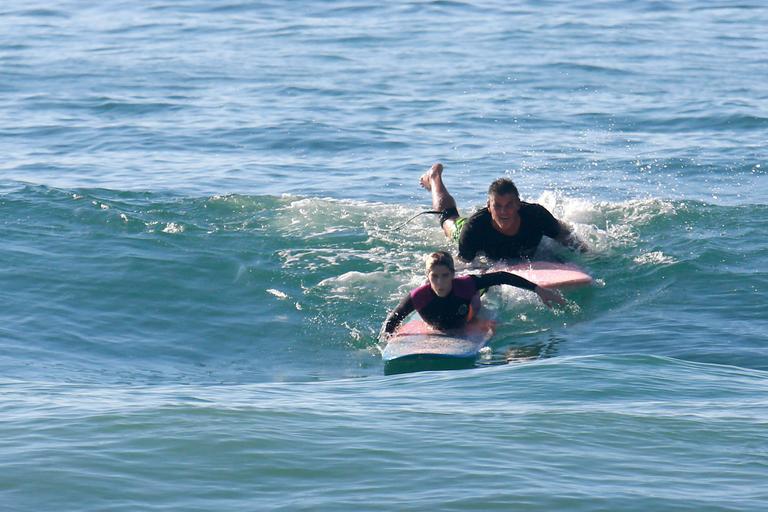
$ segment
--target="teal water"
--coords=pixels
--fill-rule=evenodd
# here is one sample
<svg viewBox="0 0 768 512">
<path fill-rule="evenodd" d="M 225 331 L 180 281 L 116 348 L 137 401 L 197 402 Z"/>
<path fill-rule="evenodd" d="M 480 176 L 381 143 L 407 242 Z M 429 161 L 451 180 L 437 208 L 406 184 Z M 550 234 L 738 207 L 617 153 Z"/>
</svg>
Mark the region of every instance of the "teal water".
<svg viewBox="0 0 768 512">
<path fill-rule="evenodd" d="M 5 495 L 26 509 L 130 510 L 135 508 L 193 510 L 243 508 L 257 510 L 422 510 L 436 505 L 445 510 L 527 509 L 532 510 L 760 510 L 766 496 L 759 480 L 765 469 L 764 423 L 766 386 L 763 372 L 649 356 L 621 355 L 548 359 L 524 365 L 497 366 L 481 371 L 438 372 L 386 378 L 342 379 L 311 383 L 256 384 L 233 386 L 107 386 L 6 384 L 4 452 L 15 459 L 4 481 Z M 28 428 L 30 410 L 40 419 Z"/>
<path fill-rule="evenodd" d="M 759 3 L 415 2 L 122 2 L 99 6 L 77 1 L 12 3 L 0 8 L 0 305 L 0 508 L 12 511 L 67 510 L 622 510 L 761 511 L 768 496 L 768 388 L 768 236 L 766 23 L 768 10 Z M 417 177 L 434 161 L 444 161 L 446 182 L 466 213 L 482 205 L 488 182 L 503 174 L 514 179 L 526 200 L 539 202 L 573 225 L 594 250 L 574 256 L 545 243 L 541 253 L 573 260 L 597 278 L 595 286 L 568 292 L 568 305 L 550 312 L 523 290 L 493 291 L 486 300 L 501 324 L 488 353 L 474 369 L 384 376 L 377 337 L 384 316 L 407 290 L 421 283 L 420 257 L 433 249 L 451 249 L 432 218 L 421 216 L 399 230 L 394 228 L 430 205 Z"/>
</svg>

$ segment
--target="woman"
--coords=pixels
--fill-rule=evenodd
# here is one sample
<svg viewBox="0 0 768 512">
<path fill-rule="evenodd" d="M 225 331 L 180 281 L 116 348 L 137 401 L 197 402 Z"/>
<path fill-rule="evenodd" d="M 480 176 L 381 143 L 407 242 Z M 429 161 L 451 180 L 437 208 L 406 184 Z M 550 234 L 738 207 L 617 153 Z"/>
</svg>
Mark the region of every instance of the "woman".
<svg viewBox="0 0 768 512">
<path fill-rule="evenodd" d="M 415 309 L 426 323 L 440 330 L 445 330 L 461 328 L 474 317 L 480 307 L 479 291 L 486 288 L 504 284 L 534 291 L 545 305 L 549 306 L 553 303 L 564 304 L 564 299 L 558 291 L 541 287 L 526 279 L 508 272 L 492 272 L 480 275 L 466 275 L 455 278 L 455 268 L 452 256 L 448 252 L 441 251 L 430 254 L 425 260 L 428 283 L 411 291 L 388 316 L 383 329 L 384 335 L 391 335 L 407 316 Z"/>
</svg>

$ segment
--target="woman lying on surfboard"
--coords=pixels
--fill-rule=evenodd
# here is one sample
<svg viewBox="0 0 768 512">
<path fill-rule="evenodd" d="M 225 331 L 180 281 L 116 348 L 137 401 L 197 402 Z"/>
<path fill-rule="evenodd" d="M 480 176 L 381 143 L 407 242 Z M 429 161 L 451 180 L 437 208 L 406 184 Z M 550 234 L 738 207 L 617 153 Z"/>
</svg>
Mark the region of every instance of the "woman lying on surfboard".
<svg viewBox="0 0 768 512">
<path fill-rule="evenodd" d="M 464 275 L 456 278 L 453 258 L 448 252 L 440 251 L 431 254 L 425 259 L 428 283 L 411 291 L 388 316 L 383 329 L 384 335 L 391 335 L 407 316 L 415 310 L 427 324 L 441 330 L 461 328 L 474 317 L 481 305 L 479 291 L 486 288 L 504 284 L 534 291 L 545 305 L 549 306 L 553 303 L 564 304 L 564 299 L 558 291 L 540 286 L 515 274 L 503 271 L 486 273 L 481 275 Z"/>
</svg>

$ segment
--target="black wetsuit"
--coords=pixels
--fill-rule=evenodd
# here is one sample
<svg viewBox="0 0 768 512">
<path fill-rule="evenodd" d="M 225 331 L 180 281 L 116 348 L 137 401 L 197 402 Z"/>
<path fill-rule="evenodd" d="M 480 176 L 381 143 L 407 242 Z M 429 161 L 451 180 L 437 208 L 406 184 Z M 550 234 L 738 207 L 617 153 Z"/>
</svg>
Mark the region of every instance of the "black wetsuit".
<svg viewBox="0 0 768 512">
<path fill-rule="evenodd" d="M 502 234 L 493 227 L 491 215 L 487 207 L 476 212 L 464 223 L 459 238 L 459 257 L 465 261 L 471 261 L 480 253 L 493 260 L 506 259 L 530 259 L 534 254 L 543 236 L 555 238 L 560 234 L 560 225 L 557 219 L 545 208 L 539 204 L 522 202 L 518 212 L 520 217 L 520 226 L 517 234 L 510 236 Z"/>
<path fill-rule="evenodd" d="M 493 286 L 505 284 L 533 291 L 537 285 L 517 275 L 502 271 L 488 273 L 481 275 L 467 275 L 458 277 L 453 280 L 453 286 L 450 294 L 445 297 L 439 297 L 432 289 L 428 283 L 411 291 L 390 314 L 385 323 L 384 332 L 393 333 L 399 324 L 413 311 L 417 311 L 425 322 L 439 329 L 444 330 L 460 328 L 470 319 L 479 306 L 478 291 Z"/>
</svg>

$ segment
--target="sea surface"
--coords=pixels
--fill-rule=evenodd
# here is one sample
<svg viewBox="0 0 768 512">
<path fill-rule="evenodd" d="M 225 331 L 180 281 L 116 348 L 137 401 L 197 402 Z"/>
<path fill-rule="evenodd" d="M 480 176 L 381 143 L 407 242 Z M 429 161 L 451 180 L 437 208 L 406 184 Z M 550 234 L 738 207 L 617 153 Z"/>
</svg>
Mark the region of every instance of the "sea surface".
<svg viewBox="0 0 768 512">
<path fill-rule="evenodd" d="M 685 511 L 766 511 L 768 493 L 768 7 L 763 1 L 366 1 L 114 0 L 8 0 L 0 6 L 0 506 L 2 511 Z M 568 305 L 549 310 L 522 289 L 495 290 L 485 299 L 500 328 L 474 369 L 384 375 L 378 332 L 387 313 L 409 289 L 423 283 L 422 256 L 436 249 L 454 250 L 429 214 L 405 221 L 432 206 L 417 178 L 438 160 L 445 165 L 445 182 L 465 215 L 484 205 L 488 183 L 500 176 L 512 177 L 525 200 L 541 203 L 573 227 L 592 249 L 581 256 L 545 243 L 539 256 L 575 262 L 595 277 L 595 285 L 567 292 Z"/>
</svg>

